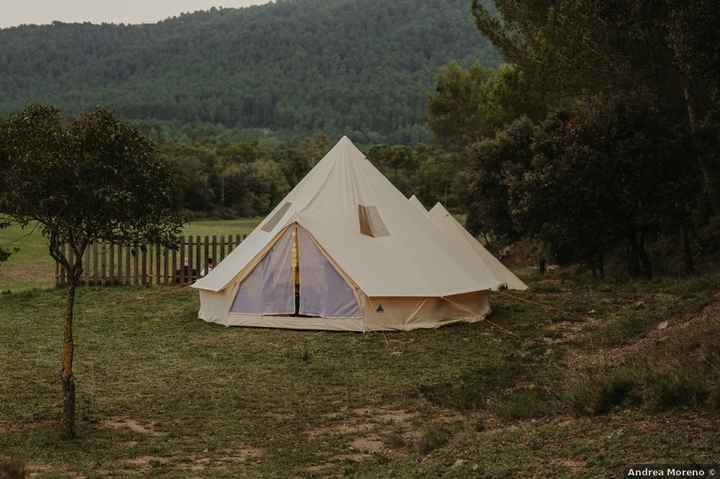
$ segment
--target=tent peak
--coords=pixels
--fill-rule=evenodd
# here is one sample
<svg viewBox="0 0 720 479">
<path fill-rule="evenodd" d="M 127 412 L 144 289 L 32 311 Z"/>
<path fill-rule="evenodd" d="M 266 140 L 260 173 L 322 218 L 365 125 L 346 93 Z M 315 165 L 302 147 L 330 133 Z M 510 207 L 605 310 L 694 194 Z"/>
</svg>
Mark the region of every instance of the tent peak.
<svg viewBox="0 0 720 479">
<path fill-rule="evenodd" d="M 349 161 L 357 159 L 366 159 L 365 155 L 355 145 L 347 136 L 343 136 L 330 151 L 327 156 L 333 158 L 333 161 Z"/>
</svg>

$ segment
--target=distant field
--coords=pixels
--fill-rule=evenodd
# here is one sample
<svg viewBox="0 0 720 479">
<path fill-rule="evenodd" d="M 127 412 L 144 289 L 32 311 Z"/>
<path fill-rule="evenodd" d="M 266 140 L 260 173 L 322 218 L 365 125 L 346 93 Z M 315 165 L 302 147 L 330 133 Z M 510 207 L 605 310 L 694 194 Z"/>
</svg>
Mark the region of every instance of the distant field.
<svg viewBox="0 0 720 479">
<path fill-rule="evenodd" d="M 16 225 L 4 230 L 0 230 L 0 244 L 7 249 L 17 248 L 17 252 L 5 263 L 0 265 L 0 291 L 22 291 L 37 288 L 48 288 L 54 286 L 54 262 L 48 253 L 46 240 L 35 227 L 29 227 L 23 230 Z M 246 234 L 252 231 L 261 219 L 257 218 L 250 219 L 197 221 L 189 224 L 182 233 L 186 235 L 212 236 Z"/>
</svg>

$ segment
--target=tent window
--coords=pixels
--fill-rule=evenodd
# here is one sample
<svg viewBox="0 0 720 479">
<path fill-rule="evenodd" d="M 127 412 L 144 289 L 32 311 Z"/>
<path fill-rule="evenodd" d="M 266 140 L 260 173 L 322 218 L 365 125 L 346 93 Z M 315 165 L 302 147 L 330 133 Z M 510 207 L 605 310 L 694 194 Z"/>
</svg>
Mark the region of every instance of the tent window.
<svg viewBox="0 0 720 479">
<path fill-rule="evenodd" d="M 266 232 L 271 232 L 277 225 L 282 219 L 290 208 L 292 203 L 286 201 L 269 220 L 265 224 L 261 229 Z"/>
<path fill-rule="evenodd" d="M 378 237 L 389 236 L 389 233 L 376 207 L 359 205 L 359 215 L 360 229 L 362 234 L 372 237 Z"/>
</svg>

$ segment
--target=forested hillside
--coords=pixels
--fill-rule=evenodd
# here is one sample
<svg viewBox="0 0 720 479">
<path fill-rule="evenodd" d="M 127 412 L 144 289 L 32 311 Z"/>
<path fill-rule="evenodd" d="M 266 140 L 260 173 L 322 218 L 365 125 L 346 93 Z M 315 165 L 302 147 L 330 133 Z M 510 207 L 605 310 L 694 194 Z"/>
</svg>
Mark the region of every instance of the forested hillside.
<svg viewBox="0 0 720 479">
<path fill-rule="evenodd" d="M 258 134 L 288 136 L 319 132 L 348 135 L 363 143 L 389 142 L 406 143 L 429 138 L 424 124 L 427 96 L 440 66 L 452 61 L 498 65 L 499 53 L 475 28 L 467 0 L 283 0 L 268 5 L 241 9 L 222 9 L 185 15 L 156 24 L 131 26 L 57 23 L 51 26 L 29 26 L 0 30 L 0 114 L 20 110 L 29 102 L 52 103 L 71 115 L 102 104 L 164 136 L 182 140 L 209 137 L 232 142 Z"/>
</svg>

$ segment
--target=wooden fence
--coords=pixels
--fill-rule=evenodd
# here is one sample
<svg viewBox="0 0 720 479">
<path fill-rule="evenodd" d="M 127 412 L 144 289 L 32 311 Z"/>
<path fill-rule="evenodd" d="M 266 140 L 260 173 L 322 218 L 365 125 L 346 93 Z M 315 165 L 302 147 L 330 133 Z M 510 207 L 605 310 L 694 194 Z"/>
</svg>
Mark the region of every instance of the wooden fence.
<svg viewBox="0 0 720 479">
<path fill-rule="evenodd" d="M 86 251 L 83 260 L 83 273 L 80 284 L 88 286 L 108 286 L 123 285 L 140 286 L 182 284 L 189 284 L 204 275 L 211 261 L 218 265 L 246 236 L 232 235 L 230 236 L 179 236 L 176 249 L 152 244 L 127 246 L 106 242 L 93 243 Z M 67 277 L 63 268 L 56 264 L 56 286 L 61 287 L 67 285 Z M 66 244 L 64 250 L 66 257 L 73 258 L 72 249 Z"/>
</svg>

